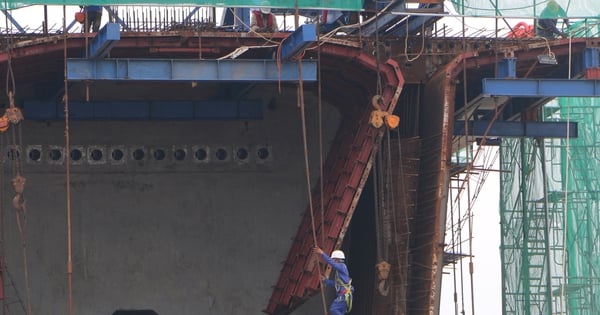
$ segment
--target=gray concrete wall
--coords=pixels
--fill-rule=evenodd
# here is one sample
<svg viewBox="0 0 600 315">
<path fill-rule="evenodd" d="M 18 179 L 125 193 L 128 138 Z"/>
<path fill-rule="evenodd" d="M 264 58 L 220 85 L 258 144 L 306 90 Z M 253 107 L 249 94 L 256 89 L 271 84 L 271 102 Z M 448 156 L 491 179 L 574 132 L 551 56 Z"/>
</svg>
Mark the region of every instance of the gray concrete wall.
<svg viewBox="0 0 600 315">
<path fill-rule="evenodd" d="M 287 89 L 279 96 L 274 89 L 269 91 L 257 90 L 250 97 L 263 98 L 265 104 L 264 119 L 255 121 L 72 122 L 70 130 L 73 148 L 79 148 L 84 156 L 78 161 L 73 161 L 71 179 L 72 196 L 73 284 L 74 315 L 111 315 L 116 309 L 153 309 L 159 314 L 261 314 L 267 304 L 307 203 L 307 192 L 300 118 L 295 89 Z M 27 182 L 25 193 L 27 204 L 26 246 L 33 314 L 67 314 L 67 264 L 66 181 L 64 160 L 50 158 L 50 151 L 64 149 L 64 122 L 49 123 L 25 121 L 22 126 L 24 148 L 22 166 Z M 16 292 L 25 300 L 23 260 L 14 211 L 9 202 L 13 195 L 9 183 L 15 161 L 7 159 L 5 169 L 3 205 L 7 268 L 17 290 L 5 279 L 7 301 L 16 301 Z M 307 94 L 307 117 L 313 182 L 318 176 L 318 146 L 317 101 Z M 330 106 L 325 106 L 324 142 L 326 146 L 334 136 L 340 120 L 339 113 Z M 320 298 L 314 298 L 295 314 L 321 313 L 323 309 Z M 231 152 L 243 147 L 249 152 L 248 159 L 231 158 Z M 197 148 L 207 148 L 208 159 L 200 161 L 192 157 Z M 229 152 L 229 157 L 220 162 L 213 154 L 219 147 Z M 135 149 L 145 149 L 146 157 L 138 162 L 130 156 Z M 166 158 L 159 162 L 151 156 L 155 149 L 165 149 Z M 117 161 L 109 156 L 115 148 L 124 152 L 124 160 Z M 184 159 L 176 160 L 172 155 L 174 149 L 182 149 L 187 153 Z M 10 314 L 24 314 L 19 304 L 10 304 Z M 255 153 L 262 148 L 268 149 L 270 156 L 260 159 Z M 39 161 L 26 157 L 35 149 L 42 153 Z M 103 152 L 103 157 L 95 161 L 91 158 L 93 148 Z M 271 93 L 276 99 L 274 111 L 266 108 Z"/>
</svg>

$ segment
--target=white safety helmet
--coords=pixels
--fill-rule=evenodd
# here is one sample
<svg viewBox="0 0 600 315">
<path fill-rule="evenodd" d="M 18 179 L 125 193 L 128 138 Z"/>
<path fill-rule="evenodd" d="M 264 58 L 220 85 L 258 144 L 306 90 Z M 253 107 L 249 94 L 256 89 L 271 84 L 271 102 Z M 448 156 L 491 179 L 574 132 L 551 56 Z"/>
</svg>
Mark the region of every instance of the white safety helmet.
<svg viewBox="0 0 600 315">
<path fill-rule="evenodd" d="M 264 14 L 270 14 L 271 12 L 271 8 L 260 8 L 260 11 Z"/>
<path fill-rule="evenodd" d="M 344 251 L 338 250 L 334 250 L 331 255 L 331 258 L 334 259 L 338 259 L 345 260 L 345 256 L 343 252 Z"/>
</svg>

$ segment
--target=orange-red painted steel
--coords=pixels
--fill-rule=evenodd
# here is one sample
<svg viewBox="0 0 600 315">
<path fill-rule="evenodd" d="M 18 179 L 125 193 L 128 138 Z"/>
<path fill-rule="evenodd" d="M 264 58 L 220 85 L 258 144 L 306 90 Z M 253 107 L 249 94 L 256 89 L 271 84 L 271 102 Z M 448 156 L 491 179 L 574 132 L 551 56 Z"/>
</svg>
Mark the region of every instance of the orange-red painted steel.
<svg viewBox="0 0 600 315">
<path fill-rule="evenodd" d="M 371 111 L 371 104 L 365 104 L 363 109 L 355 111 L 359 114 L 347 117 L 341 128 L 348 128 L 339 132 L 330 151 L 334 152 L 327 157 L 324 169 L 331 171 L 324 177 L 324 196 L 315 193 L 312 202 L 314 206 L 320 204 L 320 198 L 324 199 L 325 226 L 320 227 L 321 218 L 317 211 L 314 212 L 317 239 L 320 240 L 325 235 L 325 244 L 319 244 L 327 253 L 340 245 L 353 213 L 358 197 L 371 168 L 371 160 L 378 147 L 382 132 L 368 124 Z M 311 256 L 311 248 L 314 247 L 310 206 L 306 211 L 274 289 L 273 293 L 265 312 L 269 314 L 288 314 L 318 292 L 318 276 Z M 355 48 L 345 48 L 337 46 L 323 47 L 323 53 L 349 59 L 370 71 L 380 71 L 383 83 L 382 96 L 384 103 L 384 110 L 393 111 L 404 83 L 404 79 L 395 61 L 390 60 L 380 65 L 371 55 L 365 54 Z"/>
</svg>

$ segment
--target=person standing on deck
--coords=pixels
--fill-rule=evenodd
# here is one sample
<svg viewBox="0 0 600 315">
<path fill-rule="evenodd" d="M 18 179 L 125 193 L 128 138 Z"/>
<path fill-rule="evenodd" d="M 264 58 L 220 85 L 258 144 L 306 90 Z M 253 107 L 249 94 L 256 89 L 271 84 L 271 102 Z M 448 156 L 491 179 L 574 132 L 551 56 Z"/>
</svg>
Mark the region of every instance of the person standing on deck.
<svg viewBox="0 0 600 315">
<path fill-rule="evenodd" d="M 85 23 L 84 25 L 86 33 L 90 31 L 90 27 L 93 32 L 98 32 L 100 28 L 101 21 L 102 15 L 102 10 L 103 10 L 102 6 L 80 6 L 80 7 L 85 15 Z"/>
</svg>

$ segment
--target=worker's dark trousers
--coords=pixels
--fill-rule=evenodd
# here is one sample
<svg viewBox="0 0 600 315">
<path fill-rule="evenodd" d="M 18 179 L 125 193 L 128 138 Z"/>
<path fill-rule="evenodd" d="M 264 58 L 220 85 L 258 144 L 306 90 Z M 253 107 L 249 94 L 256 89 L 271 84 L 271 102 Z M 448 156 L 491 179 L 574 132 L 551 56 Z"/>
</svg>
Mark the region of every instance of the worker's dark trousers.
<svg viewBox="0 0 600 315">
<path fill-rule="evenodd" d="M 555 36 L 554 32 L 550 29 L 548 29 L 536 28 L 536 36 L 540 37 L 549 38 L 547 39 L 555 38 Z"/>
<path fill-rule="evenodd" d="M 330 306 L 330 314 L 328 315 L 344 315 L 346 312 L 346 305 L 345 298 L 342 294 L 342 296 L 338 296 L 332 303 Z"/>
</svg>

